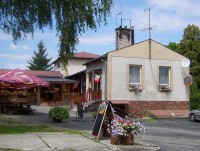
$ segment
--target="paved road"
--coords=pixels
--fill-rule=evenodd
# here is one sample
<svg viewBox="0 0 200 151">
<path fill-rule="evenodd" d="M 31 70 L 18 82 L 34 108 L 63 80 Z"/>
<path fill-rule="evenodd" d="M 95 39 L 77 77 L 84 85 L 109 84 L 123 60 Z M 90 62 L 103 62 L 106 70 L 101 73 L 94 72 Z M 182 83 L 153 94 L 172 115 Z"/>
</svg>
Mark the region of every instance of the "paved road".
<svg viewBox="0 0 200 151">
<path fill-rule="evenodd" d="M 161 150 L 164 151 L 199 151 L 200 149 L 200 122 L 192 122 L 187 119 L 157 119 L 155 123 L 153 123 L 142 121 L 146 129 L 146 131 L 142 136 L 142 141 L 143 141 L 155 144 L 159 146 L 160 146 Z M 33 108 L 35 108 L 37 112 L 36 112 L 32 115 L 9 115 L 7 116 L 24 122 L 25 121 L 29 123 L 35 123 L 48 125 L 54 127 L 65 128 L 67 128 L 86 131 L 91 134 L 94 124 L 94 120 L 91 113 L 84 113 L 84 118 L 82 121 L 75 118 L 75 115 L 71 115 L 71 116 L 68 120 L 64 120 L 63 123 L 59 124 L 57 123 L 53 123 L 51 119 L 48 118 L 48 113 L 47 115 L 49 108 L 47 107 L 41 107 L 33 106 Z M 75 114 L 75 112 L 71 112 L 71 114 Z"/>
<path fill-rule="evenodd" d="M 152 123 L 144 122 L 143 124 L 145 125 L 146 129 L 146 133 L 143 135 L 142 140 L 152 143 L 156 144 L 160 147 L 162 151 L 199 151 L 200 149 L 200 122 L 192 122 L 187 119 L 160 119 L 156 121 L 158 122 Z"/>
<path fill-rule="evenodd" d="M 10 134 L 0 135 L 0 151 L 2 147 L 3 148 L 21 149 L 25 151 L 66 151 L 70 150 L 79 151 L 111 151 L 145 151 L 143 150 L 154 151 L 159 150 L 159 146 L 149 143 L 142 141 L 136 136 L 134 140 L 135 144 L 133 145 L 112 145 L 109 138 L 100 138 L 98 142 L 91 140 L 91 132 L 93 128 L 94 123 L 94 119 L 91 113 L 84 114 L 83 120 L 76 119 L 76 114 L 74 111 L 70 111 L 70 119 L 65 120 L 61 123 L 55 123 L 50 119 L 48 117 L 48 112 L 50 108 L 48 107 L 43 107 L 33 106 L 33 109 L 36 109 L 36 112 L 32 115 L 3 115 L 12 118 L 16 120 L 31 124 L 39 124 L 48 125 L 54 128 L 72 129 L 85 131 L 87 132 L 84 136 L 80 135 L 73 135 L 65 133 L 33 133 L 19 134 L 13 135 L 15 134 Z"/>
</svg>

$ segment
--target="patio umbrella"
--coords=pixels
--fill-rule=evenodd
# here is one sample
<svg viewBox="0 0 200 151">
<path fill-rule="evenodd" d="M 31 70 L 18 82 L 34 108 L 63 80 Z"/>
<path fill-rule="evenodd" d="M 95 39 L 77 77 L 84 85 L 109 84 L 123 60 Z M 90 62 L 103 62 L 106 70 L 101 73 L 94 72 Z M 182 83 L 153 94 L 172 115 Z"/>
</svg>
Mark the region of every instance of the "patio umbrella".
<svg viewBox="0 0 200 151">
<path fill-rule="evenodd" d="M 45 86 L 49 86 L 49 83 L 46 81 L 42 79 L 27 73 L 26 72 L 26 71 L 21 70 L 17 68 L 18 69 L 14 69 L 4 74 L 0 75 L 0 82 L 2 86 L 4 85 L 10 87 L 19 87 L 17 88 L 24 87 L 30 87 Z"/>
</svg>

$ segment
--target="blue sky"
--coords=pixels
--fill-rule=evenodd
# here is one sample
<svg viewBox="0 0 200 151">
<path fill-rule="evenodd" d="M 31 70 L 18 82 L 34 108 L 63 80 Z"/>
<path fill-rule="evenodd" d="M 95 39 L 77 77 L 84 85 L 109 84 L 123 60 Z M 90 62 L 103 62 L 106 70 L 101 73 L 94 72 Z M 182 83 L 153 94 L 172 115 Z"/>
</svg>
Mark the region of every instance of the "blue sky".
<svg viewBox="0 0 200 151">
<path fill-rule="evenodd" d="M 182 39 L 183 31 L 187 26 L 189 24 L 193 24 L 200 27 L 200 1 L 198 0 L 113 0 L 114 4 L 111 15 L 108 19 L 108 22 L 106 26 L 102 24 L 97 31 L 88 31 L 79 36 L 79 44 L 77 47 L 77 52 L 84 51 L 96 54 L 102 55 L 107 52 L 115 49 L 115 28 L 120 25 L 120 20 L 121 16 L 117 15 L 122 9 L 122 19 L 127 19 L 129 20 L 124 20 L 122 25 L 130 27 L 130 19 L 131 21 L 131 26 L 134 26 L 135 32 L 135 43 L 148 39 L 148 31 L 142 31 L 143 29 L 148 28 L 148 12 L 143 11 L 147 8 L 154 6 L 151 10 L 151 26 L 155 28 L 151 32 L 151 38 L 159 42 L 164 45 L 166 45 L 170 42 L 178 42 Z M 28 64 L 27 61 L 31 59 L 33 55 L 33 51 L 37 51 L 37 45 L 41 40 L 43 41 L 48 53 L 48 57 L 53 57 L 52 61 L 56 59 L 58 55 L 58 39 L 54 30 L 51 31 L 47 30 L 43 33 L 40 31 L 36 31 L 35 34 L 34 39 L 28 38 L 25 40 L 19 42 L 14 46 L 11 35 L 7 35 L 0 31 L 0 68 L 9 69 L 19 68 L 22 69 L 27 69 Z"/>
</svg>

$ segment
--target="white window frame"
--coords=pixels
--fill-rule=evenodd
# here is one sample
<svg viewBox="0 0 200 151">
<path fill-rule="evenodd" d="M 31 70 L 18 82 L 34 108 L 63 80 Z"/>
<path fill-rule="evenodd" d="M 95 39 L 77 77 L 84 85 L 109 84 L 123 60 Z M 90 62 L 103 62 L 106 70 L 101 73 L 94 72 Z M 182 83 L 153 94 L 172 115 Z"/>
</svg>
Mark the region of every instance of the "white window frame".
<svg viewBox="0 0 200 151">
<path fill-rule="evenodd" d="M 171 67 L 169 66 L 159 66 L 159 85 L 170 85 L 171 77 Z M 163 68 L 168 68 L 168 83 L 160 83 L 160 69 Z"/>
<path fill-rule="evenodd" d="M 129 85 L 133 84 L 134 85 L 141 85 L 142 79 L 142 74 L 141 76 L 142 72 L 142 65 L 131 64 L 130 66 L 129 64 Z M 131 77 L 130 73 L 131 71 L 131 67 L 135 67 L 133 66 L 139 66 L 140 67 L 139 76 L 139 83 L 135 82 L 131 82 L 130 79 L 130 75 Z"/>
<path fill-rule="evenodd" d="M 171 69 L 172 71 L 171 66 L 159 66 L 159 76 L 158 74 L 159 78 L 159 90 L 162 91 L 169 91 L 170 90 L 171 92 L 171 77 L 172 79 L 171 74 Z M 168 83 L 161 83 L 160 76 L 161 70 L 160 72 L 161 68 L 168 68 Z"/>
</svg>

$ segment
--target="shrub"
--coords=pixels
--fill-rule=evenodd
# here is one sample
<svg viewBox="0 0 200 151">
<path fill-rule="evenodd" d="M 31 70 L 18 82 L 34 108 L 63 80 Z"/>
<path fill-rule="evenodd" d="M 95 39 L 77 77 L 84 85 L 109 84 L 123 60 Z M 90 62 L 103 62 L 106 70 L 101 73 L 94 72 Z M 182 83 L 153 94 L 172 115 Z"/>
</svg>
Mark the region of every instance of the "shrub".
<svg viewBox="0 0 200 151">
<path fill-rule="evenodd" d="M 58 107 L 54 107 L 50 109 L 48 113 L 49 117 L 50 118 L 54 120 L 59 120 L 68 119 L 69 117 L 69 109 L 65 107 L 61 107 L 57 106 Z"/>
<path fill-rule="evenodd" d="M 190 88 L 190 110 L 194 110 L 200 108 L 200 94 L 199 90 L 197 86 L 197 84 L 193 79 L 193 84 Z"/>
<path fill-rule="evenodd" d="M 97 112 L 93 112 L 93 118 L 96 119 L 98 113 Z"/>
</svg>

